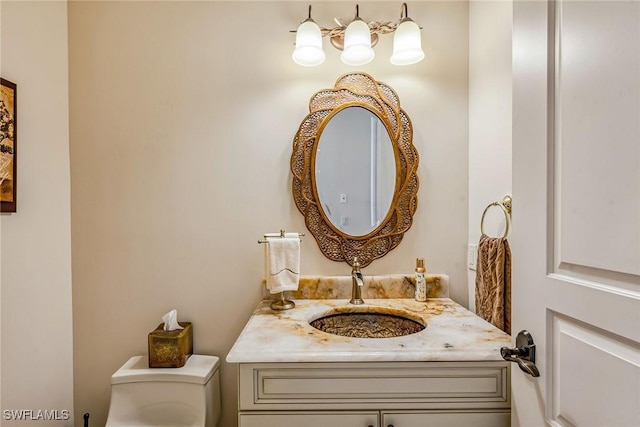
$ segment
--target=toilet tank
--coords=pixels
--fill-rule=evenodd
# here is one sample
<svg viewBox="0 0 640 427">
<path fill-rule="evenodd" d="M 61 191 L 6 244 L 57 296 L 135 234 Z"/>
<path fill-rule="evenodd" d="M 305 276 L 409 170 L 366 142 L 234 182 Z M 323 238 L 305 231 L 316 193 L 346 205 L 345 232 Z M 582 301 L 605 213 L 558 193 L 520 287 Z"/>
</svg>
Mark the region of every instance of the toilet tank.
<svg viewBox="0 0 640 427">
<path fill-rule="evenodd" d="M 134 356 L 113 375 L 111 381 L 111 401 L 106 427 L 130 426 L 215 427 L 219 421 L 221 408 L 220 401 L 219 358 L 213 356 L 191 355 L 184 366 L 180 368 L 148 368 L 147 358 L 143 356 Z"/>
</svg>

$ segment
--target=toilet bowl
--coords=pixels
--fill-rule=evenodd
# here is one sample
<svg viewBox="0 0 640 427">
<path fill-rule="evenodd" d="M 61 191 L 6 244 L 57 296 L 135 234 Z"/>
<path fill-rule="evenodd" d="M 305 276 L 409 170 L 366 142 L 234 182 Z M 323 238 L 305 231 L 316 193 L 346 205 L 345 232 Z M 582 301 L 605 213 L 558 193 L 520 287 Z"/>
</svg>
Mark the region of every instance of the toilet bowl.
<svg viewBox="0 0 640 427">
<path fill-rule="evenodd" d="M 180 368 L 149 368 L 147 356 L 133 356 L 111 376 L 111 400 L 106 427 L 131 427 L 135 426 L 174 427 L 215 427 L 218 423 L 221 411 L 220 400 L 219 357 L 200 355 L 191 355 L 184 366 Z"/>
</svg>

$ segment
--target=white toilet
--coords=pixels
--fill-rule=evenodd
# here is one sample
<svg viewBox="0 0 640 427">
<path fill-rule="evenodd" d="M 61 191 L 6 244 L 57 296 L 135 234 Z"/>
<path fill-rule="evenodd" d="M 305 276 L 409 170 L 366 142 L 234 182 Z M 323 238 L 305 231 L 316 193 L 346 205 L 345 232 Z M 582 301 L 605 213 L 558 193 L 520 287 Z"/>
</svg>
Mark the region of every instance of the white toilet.
<svg viewBox="0 0 640 427">
<path fill-rule="evenodd" d="M 130 359 L 117 371 L 111 376 L 111 401 L 106 426 L 113 427 L 153 426 L 158 427 L 215 427 L 218 423 L 221 411 L 220 396 L 219 363 L 218 356 L 191 355 L 184 366 L 180 368 L 148 368 L 148 356 L 135 356 Z"/>
</svg>

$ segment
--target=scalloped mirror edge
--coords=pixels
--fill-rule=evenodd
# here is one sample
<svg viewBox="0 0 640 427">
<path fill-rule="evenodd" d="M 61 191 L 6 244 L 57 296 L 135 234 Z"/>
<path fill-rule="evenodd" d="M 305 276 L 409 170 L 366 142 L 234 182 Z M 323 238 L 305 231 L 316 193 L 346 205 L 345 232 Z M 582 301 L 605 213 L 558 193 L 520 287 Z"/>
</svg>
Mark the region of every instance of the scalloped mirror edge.
<svg viewBox="0 0 640 427">
<path fill-rule="evenodd" d="M 413 132 L 409 116 L 401 109 L 398 96 L 391 87 L 374 79 L 366 73 L 350 73 L 342 76 L 337 80 L 333 89 L 324 89 L 314 93 L 309 102 L 309 114 L 303 119 L 294 138 L 290 164 L 293 177 L 292 191 L 295 204 L 304 217 L 306 226 L 315 238 L 322 253 L 328 258 L 335 261 L 344 261 L 351 265 L 357 256 L 362 267 L 383 256 L 399 245 L 406 231 L 411 227 L 417 206 L 417 195 L 419 184 L 417 173 L 419 155 L 412 142 Z M 333 116 L 334 110 L 344 108 L 345 105 L 363 107 L 373 112 L 381 119 L 388 130 L 397 164 L 396 177 L 397 184 L 388 214 L 382 224 L 366 236 L 351 236 L 334 228 L 319 205 L 315 183 L 315 172 L 312 167 L 318 140 L 327 120 Z"/>
</svg>

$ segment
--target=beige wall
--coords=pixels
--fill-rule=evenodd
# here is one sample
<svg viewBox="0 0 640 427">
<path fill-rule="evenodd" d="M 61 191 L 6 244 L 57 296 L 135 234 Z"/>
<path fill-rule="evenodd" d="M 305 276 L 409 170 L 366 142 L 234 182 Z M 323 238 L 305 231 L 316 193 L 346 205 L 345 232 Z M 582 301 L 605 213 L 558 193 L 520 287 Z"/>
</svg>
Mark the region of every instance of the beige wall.
<svg viewBox="0 0 640 427">
<path fill-rule="evenodd" d="M 291 199 L 289 161 L 292 139 L 307 111 L 309 97 L 319 89 L 332 87 L 337 77 L 353 69 L 340 63 L 338 52 L 327 46 L 327 62 L 314 69 L 301 68 L 290 60 L 294 37 L 290 32 L 306 16 L 307 2 L 70 2 L 69 11 L 70 93 L 75 407 L 78 420 L 83 412 L 91 412 L 96 425 L 102 425 L 109 407 L 109 377 L 129 356 L 146 353 L 146 337 L 167 310 L 177 308 L 182 320 L 193 321 L 195 352 L 225 357 L 260 298 L 264 249 L 255 242 L 265 233 L 280 230 L 305 231 L 304 222 Z M 419 204 L 414 223 L 399 248 L 364 269 L 366 274 L 412 272 L 416 257 L 426 257 L 428 270 L 451 275 L 453 299 L 467 304 L 466 248 L 468 236 L 468 5 L 464 1 L 411 3 L 410 14 L 422 27 L 426 61 L 403 69 L 389 65 L 391 37 L 384 37 L 376 49 L 378 59 L 359 69 L 394 87 L 414 125 L 414 142 L 421 154 Z M 349 266 L 325 259 L 310 234 L 302 242 L 302 274 L 348 274 Z M 222 363 L 223 427 L 236 425 L 236 366 Z M 314 3 L 314 19 L 330 27 L 335 16 L 350 17 L 353 2 Z M 359 3 L 364 19 L 395 19 L 400 11 L 398 2 Z"/>
<path fill-rule="evenodd" d="M 512 2 L 497 0 L 492 1 L 472 0 L 469 4 L 469 216 L 469 243 L 477 245 L 480 237 L 480 221 L 484 210 L 492 201 L 501 201 L 506 194 L 511 194 L 512 177 L 511 156 L 512 137 L 511 133 L 512 101 L 511 83 L 512 79 L 512 58 L 511 49 L 512 27 Z M 500 236 L 504 231 L 505 221 L 503 212 L 497 206 L 487 211 L 485 222 L 485 232 L 492 236 Z M 475 311 L 475 271 L 469 270 L 469 308 Z M 514 209 L 517 216 L 517 200 L 514 200 Z"/>
<path fill-rule="evenodd" d="M 67 2 L 15 2 L 3 1 L 1 21 L 1 75 L 17 84 L 18 101 L 17 124 L 18 188 L 17 213 L 0 217 L 1 233 L 1 324 L 2 356 L 2 410 L 73 410 L 73 398 L 70 206 L 68 91 Z M 1 425 L 72 425 L 71 421 L 7 421 L 2 418 Z"/>
</svg>

